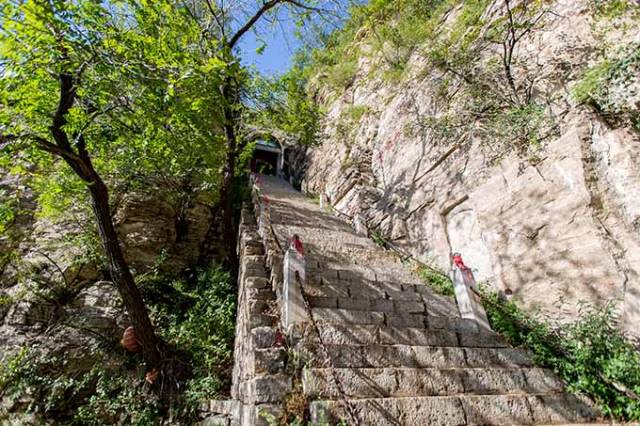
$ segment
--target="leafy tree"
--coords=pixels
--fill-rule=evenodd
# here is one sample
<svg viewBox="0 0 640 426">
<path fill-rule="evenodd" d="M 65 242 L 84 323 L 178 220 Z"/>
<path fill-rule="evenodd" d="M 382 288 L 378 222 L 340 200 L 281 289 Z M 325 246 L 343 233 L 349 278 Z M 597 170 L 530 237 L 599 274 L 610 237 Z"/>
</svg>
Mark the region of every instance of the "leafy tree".
<svg viewBox="0 0 640 426">
<path fill-rule="evenodd" d="M 122 297 L 148 363 L 156 366 L 160 361 L 158 344 L 144 304 L 122 252 L 121 245 L 113 223 L 108 184 L 147 185 L 150 177 L 180 185 L 215 190 L 223 153 L 216 144 L 222 142 L 220 120 L 219 89 L 226 65 L 208 52 L 217 49 L 215 38 L 203 38 L 188 9 L 168 0 L 153 1 L 73 2 L 59 0 L 50 2 L 28 1 L 5 2 L 0 9 L 0 147 L 5 160 L 35 163 L 44 175 L 57 168 L 62 160 L 87 189 L 111 276 Z"/>
<path fill-rule="evenodd" d="M 283 17 L 296 20 L 299 27 L 303 27 L 305 23 L 319 19 L 326 22 L 340 17 L 346 3 L 335 0 L 270 0 L 242 1 L 206 0 L 202 3 L 194 2 L 191 8 L 203 29 L 203 34 L 213 34 L 218 37 L 218 50 L 217 57 L 225 63 L 226 69 L 220 91 L 223 97 L 222 106 L 222 120 L 224 131 L 226 148 L 220 193 L 220 202 L 222 213 L 224 239 L 227 243 L 229 262 L 234 270 L 238 266 L 235 258 L 236 236 L 235 214 L 233 203 L 233 184 L 238 158 L 246 142 L 240 137 L 246 124 L 243 119 L 247 117 L 244 113 L 246 99 L 243 94 L 247 81 L 247 74 L 240 64 L 237 47 L 241 40 L 251 31 L 260 32 L 265 24 L 276 25 Z"/>
</svg>

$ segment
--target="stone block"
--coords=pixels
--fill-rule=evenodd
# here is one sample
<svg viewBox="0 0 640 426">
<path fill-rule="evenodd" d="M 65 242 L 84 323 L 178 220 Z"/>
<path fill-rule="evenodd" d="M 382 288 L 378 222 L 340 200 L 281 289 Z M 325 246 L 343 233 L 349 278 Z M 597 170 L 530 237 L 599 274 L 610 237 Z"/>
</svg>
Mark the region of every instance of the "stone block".
<svg viewBox="0 0 640 426">
<path fill-rule="evenodd" d="M 386 290 L 386 293 L 390 299 L 394 300 L 411 301 L 415 301 L 422 302 L 422 298 L 420 294 L 415 292 L 410 291 L 394 290 Z"/>
<path fill-rule="evenodd" d="M 265 300 L 255 299 L 249 299 L 247 303 L 250 316 L 256 316 L 264 313 L 268 310 L 270 306 L 269 302 Z"/>
<path fill-rule="evenodd" d="M 291 378 L 284 375 L 265 375 L 253 379 L 242 384 L 245 386 L 244 399 L 243 399 L 245 403 L 268 403 L 281 401 L 284 396 L 291 390 Z"/>
<path fill-rule="evenodd" d="M 356 345 L 377 344 L 377 331 L 376 326 L 364 325 L 323 324 L 320 328 L 320 332 L 322 339 L 325 344 L 342 345 Z"/>
<path fill-rule="evenodd" d="M 410 327 L 423 328 L 426 326 L 425 321 L 425 317 L 423 314 L 419 314 L 405 313 L 396 312 L 394 313 L 385 313 L 386 321 L 387 326 L 400 327 Z"/>
<path fill-rule="evenodd" d="M 426 346 L 422 347 L 413 347 L 414 360 L 413 363 L 415 367 L 432 368 L 461 368 L 465 366 L 465 354 L 462 349 L 453 347 L 431 347 Z"/>
<path fill-rule="evenodd" d="M 394 303 L 395 310 L 398 312 L 407 313 L 425 313 L 425 306 L 422 301 L 402 300 L 395 300 Z"/>
<path fill-rule="evenodd" d="M 339 309 L 313 308 L 312 313 L 317 320 L 323 320 L 325 321 L 358 324 L 384 324 L 384 316 L 381 312 L 358 311 Z"/>
<path fill-rule="evenodd" d="M 255 315 L 249 315 L 249 329 L 253 329 L 257 327 L 270 327 L 274 325 L 274 321 L 273 317 L 263 314 L 259 314 Z"/>
<path fill-rule="evenodd" d="M 397 384 L 394 369 L 363 369 L 337 368 L 335 369 L 308 369 L 303 372 L 303 390 L 305 395 L 318 399 L 339 399 L 342 395 L 334 377 L 338 382 L 340 387 L 346 396 L 355 398 L 382 397 L 386 397 L 395 394 Z"/>
<path fill-rule="evenodd" d="M 507 424 L 530 424 L 534 421 L 525 396 L 497 395 L 483 395 L 481 396 L 464 396 L 460 398 L 464 411 L 468 425 Z"/>
<path fill-rule="evenodd" d="M 309 296 L 307 295 L 307 299 L 311 307 L 324 308 L 334 308 L 334 309 L 338 308 L 338 298 L 336 297 Z"/>
<path fill-rule="evenodd" d="M 394 396 L 408 397 L 417 396 L 437 396 L 456 395 L 464 392 L 464 388 L 457 369 L 441 369 L 423 368 L 417 369 L 407 368 L 397 369 L 397 373 L 398 388 Z"/>
<path fill-rule="evenodd" d="M 536 393 L 540 394 L 551 393 L 558 393 L 565 390 L 565 386 L 551 370 L 539 368 L 522 369 L 522 371 L 526 380 L 529 393 Z"/>
<path fill-rule="evenodd" d="M 367 311 L 371 309 L 370 300 L 366 298 L 338 298 L 337 300 L 338 304 L 338 308 L 359 311 Z"/>
<path fill-rule="evenodd" d="M 399 423 L 397 419 L 401 419 L 400 425 L 427 425 L 458 426 L 466 424 L 460 401 L 456 398 L 388 398 L 386 399 L 361 399 L 348 401 L 357 418 L 351 420 L 343 402 L 337 401 L 315 401 L 310 404 L 311 419 L 314 424 L 335 424 L 344 419 L 348 424 L 352 423 L 366 425 L 397 426 Z"/>
<path fill-rule="evenodd" d="M 586 399 L 582 399 L 575 395 L 561 394 L 553 394 L 549 395 L 530 396 L 528 400 L 535 423 L 544 424 L 571 423 L 584 423 L 596 421 L 597 414 Z"/>
<path fill-rule="evenodd" d="M 249 299 L 257 299 L 267 301 L 272 301 L 276 299 L 273 293 L 270 288 L 246 288 L 246 297 Z"/>
<path fill-rule="evenodd" d="M 404 345 L 423 346 L 457 346 L 457 339 L 456 334 L 447 330 L 434 329 L 436 330 L 410 327 L 382 327 L 379 331 L 379 343 L 387 345 L 396 345 L 400 344 Z"/>
<path fill-rule="evenodd" d="M 275 342 L 277 332 L 275 328 L 269 327 L 256 327 L 251 330 L 251 336 L 254 348 L 268 348 L 273 346 Z"/>
<path fill-rule="evenodd" d="M 268 279 L 264 277 L 248 276 L 250 277 L 245 278 L 245 285 L 247 288 L 266 289 L 270 289 L 270 284 Z"/>
<path fill-rule="evenodd" d="M 394 301 L 387 299 L 380 298 L 371 299 L 371 308 L 373 311 L 388 312 L 392 312 L 395 308 Z"/>
<path fill-rule="evenodd" d="M 284 373 L 287 357 L 287 353 L 285 348 L 280 347 L 274 348 L 258 349 L 254 351 L 255 374 L 262 374 L 267 373 L 270 374 Z"/>
<path fill-rule="evenodd" d="M 462 369 L 460 373 L 464 387 L 464 392 L 472 394 L 502 394 L 525 393 L 527 390 L 527 383 L 520 369 L 482 368 L 477 368 L 473 369 Z"/>
<path fill-rule="evenodd" d="M 475 367 L 480 368 L 489 366 L 493 366 L 509 368 L 528 367 L 532 366 L 532 361 L 530 355 L 525 351 L 520 349 L 506 348 L 463 348 L 468 367 L 474 368 Z"/>
<path fill-rule="evenodd" d="M 477 333 L 459 333 L 458 336 L 460 346 L 471 347 L 484 347 L 505 348 L 509 346 L 500 335 L 494 333 L 482 332 Z"/>
</svg>

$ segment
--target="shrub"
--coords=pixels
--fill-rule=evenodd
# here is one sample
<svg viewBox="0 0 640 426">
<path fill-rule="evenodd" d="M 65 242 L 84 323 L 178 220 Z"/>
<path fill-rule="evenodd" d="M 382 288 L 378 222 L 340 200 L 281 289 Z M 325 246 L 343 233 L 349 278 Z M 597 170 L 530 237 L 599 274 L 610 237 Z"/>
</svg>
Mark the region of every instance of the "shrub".
<svg viewBox="0 0 640 426">
<path fill-rule="evenodd" d="M 578 102 L 590 104 L 602 115 L 610 121 L 618 122 L 626 120 L 640 130 L 640 113 L 637 106 L 640 101 L 640 97 L 637 93 L 637 88 L 640 83 L 640 44 L 632 43 L 621 50 L 617 58 L 608 58 L 587 69 L 580 80 L 573 86 L 572 91 L 573 98 Z"/>
<path fill-rule="evenodd" d="M 582 307 L 578 321 L 569 324 L 555 325 L 547 321 L 534 319 L 525 313 L 513 302 L 505 300 L 483 287 L 483 300 L 492 328 L 497 332 L 504 334 L 512 345 L 527 348 L 533 352 L 536 363 L 545 367 L 553 369 L 567 385 L 570 391 L 584 393 L 593 399 L 603 414 L 618 419 L 628 421 L 640 421 L 640 354 L 632 343 L 620 332 L 614 312 L 614 304 L 608 304 L 600 308 Z"/>
<path fill-rule="evenodd" d="M 118 350 L 107 342 L 85 348 L 79 366 L 62 354 L 54 353 L 46 346 L 25 348 L 8 359 L 0 359 L 0 396 L 7 402 L 17 404 L 15 409 L 61 423 L 89 425 L 116 424 L 147 425 L 160 423 L 168 404 L 172 406 L 177 420 L 191 424 L 196 418 L 197 409 L 202 400 L 214 398 L 225 393 L 230 383 L 233 338 L 235 329 L 235 289 L 231 283 L 230 275 L 219 266 L 213 266 L 193 271 L 178 277 L 168 277 L 152 273 L 139 280 L 159 335 L 166 344 L 166 365 L 163 369 L 162 388 L 159 392 L 153 391 L 144 381 L 139 356 L 125 353 L 123 349 Z"/>
<path fill-rule="evenodd" d="M 224 393 L 230 383 L 230 373 L 235 325 L 235 314 L 236 302 L 235 289 L 231 284 L 230 274 L 217 265 L 208 268 L 197 270 L 178 278 L 168 279 L 161 277 L 154 277 L 143 284 L 146 295 L 151 304 L 152 316 L 159 329 L 158 333 L 169 345 L 186 353 L 192 368 L 192 378 L 186 384 L 185 396 L 189 410 L 197 409 L 197 403 L 204 399 L 211 399 Z"/>
<path fill-rule="evenodd" d="M 337 90 L 341 90 L 349 86 L 353 83 L 355 77 L 358 69 L 356 60 L 346 60 L 348 61 L 341 62 L 330 68 L 328 76 L 328 81 L 331 86 L 332 87 Z"/>
<path fill-rule="evenodd" d="M 433 288 L 436 292 L 442 295 L 449 296 L 454 296 L 455 294 L 453 284 L 449 278 L 444 274 L 429 267 L 423 266 L 422 265 L 417 268 L 417 272 L 420 277 L 424 280 L 426 284 Z"/>
</svg>

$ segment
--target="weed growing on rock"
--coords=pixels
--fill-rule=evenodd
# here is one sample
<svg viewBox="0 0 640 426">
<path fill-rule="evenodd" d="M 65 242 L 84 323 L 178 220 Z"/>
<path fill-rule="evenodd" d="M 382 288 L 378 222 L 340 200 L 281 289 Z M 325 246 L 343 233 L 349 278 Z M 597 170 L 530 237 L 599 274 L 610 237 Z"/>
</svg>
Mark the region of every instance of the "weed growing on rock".
<svg viewBox="0 0 640 426">
<path fill-rule="evenodd" d="M 634 88 L 638 84 L 640 71 L 640 44 L 634 43 L 624 48 L 617 58 L 607 58 L 585 71 L 581 80 L 573 86 L 572 91 L 573 96 L 576 101 L 590 105 L 612 124 L 622 121 L 630 121 L 640 131 L 640 115 L 637 106 L 640 101 L 640 96 Z"/>
<path fill-rule="evenodd" d="M 428 285 L 432 288 L 438 293 L 442 295 L 449 296 L 454 296 L 455 294 L 454 288 L 452 283 L 450 279 L 444 274 L 433 269 L 422 265 L 417 268 L 417 273 L 424 281 Z"/>
</svg>

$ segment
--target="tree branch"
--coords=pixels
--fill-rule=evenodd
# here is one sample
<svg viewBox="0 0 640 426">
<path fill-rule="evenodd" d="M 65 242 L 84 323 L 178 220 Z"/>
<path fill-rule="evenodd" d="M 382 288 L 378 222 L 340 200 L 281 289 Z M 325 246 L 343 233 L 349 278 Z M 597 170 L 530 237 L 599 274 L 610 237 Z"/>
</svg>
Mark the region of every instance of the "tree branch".
<svg viewBox="0 0 640 426">
<path fill-rule="evenodd" d="M 222 39 L 226 39 L 226 34 L 225 29 L 223 24 L 220 20 L 212 5 L 210 0 L 206 0 L 205 2 L 207 6 L 208 9 L 220 30 L 221 31 Z"/>
<path fill-rule="evenodd" d="M 279 4 L 286 0 L 270 0 L 264 4 L 232 37 L 229 42 L 229 46 L 232 50 L 245 33 L 247 33 L 264 14 Z"/>
<path fill-rule="evenodd" d="M 35 142 L 39 148 L 43 150 L 52 154 L 57 155 L 67 160 L 79 162 L 81 158 L 70 149 L 65 149 L 57 145 L 52 143 L 46 139 L 40 136 L 36 135 L 28 135 L 27 137 Z"/>
</svg>

